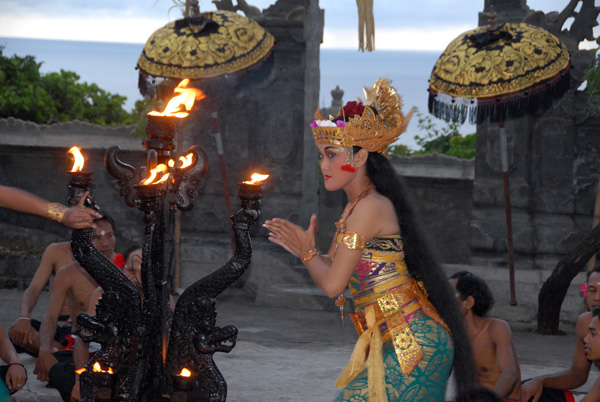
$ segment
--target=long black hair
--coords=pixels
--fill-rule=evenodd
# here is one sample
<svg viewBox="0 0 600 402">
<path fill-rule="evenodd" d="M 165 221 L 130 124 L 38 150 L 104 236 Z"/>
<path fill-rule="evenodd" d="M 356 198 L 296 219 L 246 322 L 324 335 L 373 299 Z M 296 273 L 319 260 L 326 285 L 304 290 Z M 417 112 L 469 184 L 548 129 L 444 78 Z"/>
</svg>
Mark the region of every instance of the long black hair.
<svg viewBox="0 0 600 402">
<path fill-rule="evenodd" d="M 411 275 L 416 279 L 422 281 L 428 294 L 428 298 L 452 332 L 454 343 L 454 370 L 458 394 L 474 387 L 475 366 L 469 338 L 463 322 L 463 317 L 448 280 L 444 272 L 439 265 L 428 240 L 421 229 L 422 225 L 417 216 L 411 202 L 404 180 L 396 174 L 387 157 L 378 153 L 370 152 L 366 164 L 367 174 L 379 193 L 390 199 L 394 206 L 398 220 L 403 241 L 406 265 Z M 355 146 L 355 152 L 361 149 Z"/>
</svg>

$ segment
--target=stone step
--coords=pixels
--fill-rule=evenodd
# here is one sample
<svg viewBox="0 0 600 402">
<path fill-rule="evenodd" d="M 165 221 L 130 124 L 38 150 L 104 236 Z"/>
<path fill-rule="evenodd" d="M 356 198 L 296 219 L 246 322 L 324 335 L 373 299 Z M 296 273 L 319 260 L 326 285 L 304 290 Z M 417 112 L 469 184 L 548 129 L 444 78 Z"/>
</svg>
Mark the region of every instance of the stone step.
<svg viewBox="0 0 600 402">
<path fill-rule="evenodd" d="M 313 310 L 317 310 L 339 312 L 339 308 L 335 304 L 335 300 L 328 297 L 324 294 L 322 290 L 315 285 L 299 284 L 294 284 L 288 283 L 286 284 L 275 284 L 261 289 L 257 292 L 255 300 L 255 305 L 259 307 L 274 307 L 290 309 Z M 348 300 L 344 307 L 346 313 L 353 311 L 353 308 L 349 293 L 347 290 L 345 294 Z"/>
</svg>

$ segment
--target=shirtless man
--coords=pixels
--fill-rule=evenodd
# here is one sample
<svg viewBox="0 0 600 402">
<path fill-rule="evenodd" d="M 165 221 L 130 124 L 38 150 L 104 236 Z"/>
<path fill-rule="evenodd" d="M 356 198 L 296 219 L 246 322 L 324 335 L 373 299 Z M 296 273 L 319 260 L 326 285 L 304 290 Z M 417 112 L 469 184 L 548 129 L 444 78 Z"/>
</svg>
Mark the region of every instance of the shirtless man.
<svg viewBox="0 0 600 402">
<path fill-rule="evenodd" d="M 592 317 L 592 312 L 585 312 L 579 316 L 576 325 L 576 339 L 575 350 L 572 362 L 571 367 L 565 370 L 555 373 L 534 378 L 522 384 L 523 401 L 540 402 L 547 401 L 549 397 L 559 398 L 566 401 L 565 393 L 572 389 L 579 387 L 587 381 L 592 363 L 586 358 L 584 344 L 584 339 L 587 333 Z M 589 310 L 600 307 L 600 269 L 596 268 L 588 275 L 586 294 L 586 303 Z M 594 361 L 593 363 L 600 368 L 600 361 Z"/>
<path fill-rule="evenodd" d="M 39 296 L 47 282 L 52 287 L 55 276 L 59 269 L 75 261 L 71 251 L 70 242 L 64 242 L 50 244 L 43 253 L 40 264 L 30 284 L 23 294 L 21 301 L 19 316 L 9 330 L 8 333 L 11 340 L 14 344 L 19 346 L 29 353 L 36 355 L 39 349 L 39 335 L 40 321 L 34 320 L 30 318 L 30 314 L 37 303 Z M 70 310 L 66 299 L 58 317 L 59 324 L 54 341 L 53 347 L 61 348 L 64 338 L 70 331 L 70 325 L 64 327 L 59 323 L 70 319 Z M 62 333 L 64 329 L 67 333 Z"/>
<path fill-rule="evenodd" d="M 68 304 L 74 333 L 76 326 L 76 316 L 81 312 L 85 312 L 91 295 L 98 286 L 94 279 L 75 261 L 58 271 L 55 277 L 54 284 L 50 292 L 49 306 L 40 328 L 40 340 L 39 355 L 34 372 L 40 381 L 49 381 L 48 373 L 53 364 L 59 362 L 53 354 L 52 341 L 54 337 L 58 318 L 65 300 Z M 105 255 L 109 260 L 113 261 L 116 255 L 114 251 L 115 244 L 114 225 L 112 219 L 106 214 L 97 221 L 92 240 L 97 249 Z"/>
<path fill-rule="evenodd" d="M 455 290 L 457 298 L 465 317 L 465 321 L 477 367 L 478 380 L 479 384 L 492 390 L 507 400 L 521 401 L 521 381 L 520 370 L 510 328 L 506 321 L 484 317 L 493 304 L 493 296 L 487 284 L 481 279 L 469 272 L 460 271 L 450 277 L 450 283 Z"/>
</svg>

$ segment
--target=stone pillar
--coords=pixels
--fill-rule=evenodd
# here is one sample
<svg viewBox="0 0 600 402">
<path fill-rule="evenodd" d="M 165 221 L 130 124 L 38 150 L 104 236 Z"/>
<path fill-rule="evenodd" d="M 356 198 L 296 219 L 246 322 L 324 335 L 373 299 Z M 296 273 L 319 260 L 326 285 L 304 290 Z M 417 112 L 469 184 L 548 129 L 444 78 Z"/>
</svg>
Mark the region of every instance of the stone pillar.
<svg viewBox="0 0 600 402">
<path fill-rule="evenodd" d="M 483 26 L 488 25 L 488 14 L 493 8 L 497 15 L 497 21 L 499 25 L 508 22 L 519 22 L 523 20 L 530 11 L 530 9 L 527 5 L 526 0 L 484 0 L 484 11 L 479 13 L 479 26 Z"/>
</svg>

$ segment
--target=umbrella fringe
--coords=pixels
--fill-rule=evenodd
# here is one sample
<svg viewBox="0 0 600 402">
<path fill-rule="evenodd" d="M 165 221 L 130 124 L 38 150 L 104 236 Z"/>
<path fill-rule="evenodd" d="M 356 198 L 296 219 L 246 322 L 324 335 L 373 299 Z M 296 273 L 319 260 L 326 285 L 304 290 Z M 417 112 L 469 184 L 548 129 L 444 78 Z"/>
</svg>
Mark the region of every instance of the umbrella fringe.
<svg viewBox="0 0 600 402">
<path fill-rule="evenodd" d="M 494 123 L 498 122 L 502 117 L 503 121 L 520 118 L 527 115 L 531 116 L 543 113 L 551 107 L 553 102 L 561 97 L 567 92 L 570 87 L 570 74 L 566 75 L 552 83 L 548 82 L 525 94 L 516 95 L 511 98 L 505 97 L 499 101 L 495 100 L 488 103 L 486 100 L 478 100 L 477 107 L 470 110 L 469 121 L 472 124 L 482 124 L 489 121 Z"/>
<path fill-rule="evenodd" d="M 520 118 L 526 115 L 531 115 L 542 113 L 550 108 L 554 100 L 563 96 L 570 88 L 570 76 L 567 71 L 564 75 L 559 75 L 537 86 L 529 91 L 501 97 L 481 99 L 456 98 L 429 89 L 428 108 L 430 113 L 434 116 L 449 122 L 462 124 L 468 119 L 470 124 L 481 124 L 487 121 L 497 123 L 501 118 L 504 120 Z"/>
<path fill-rule="evenodd" d="M 211 78 L 201 79 L 191 79 L 189 86 L 197 88 L 220 101 L 226 100 L 234 94 L 238 94 L 244 91 L 251 91 L 267 81 L 272 74 L 274 67 L 274 58 L 270 52 L 261 61 L 250 67 L 244 70 Z M 162 82 L 171 78 L 167 77 L 154 76 L 144 71 L 138 66 L 139 71 L 138 84 L 139 93 L 146 98 L 152 98 L 156 96 L 158 88 Z M 184 78 L 176 78 L 177 81 Z"/>
<path fill-rule="evenodd" d="M 436 117 L 444 120 L 448 122 L 452 122 L 462 124 L 466 121 L 466 118 L 474 113 L 474 109 L 478 106 L 476 102 L 465 98 L 453 98 L 440 93 L 435 93 L 430 90 L 428 101 L 428 108 L 429 112 Z"/>
</svg>

